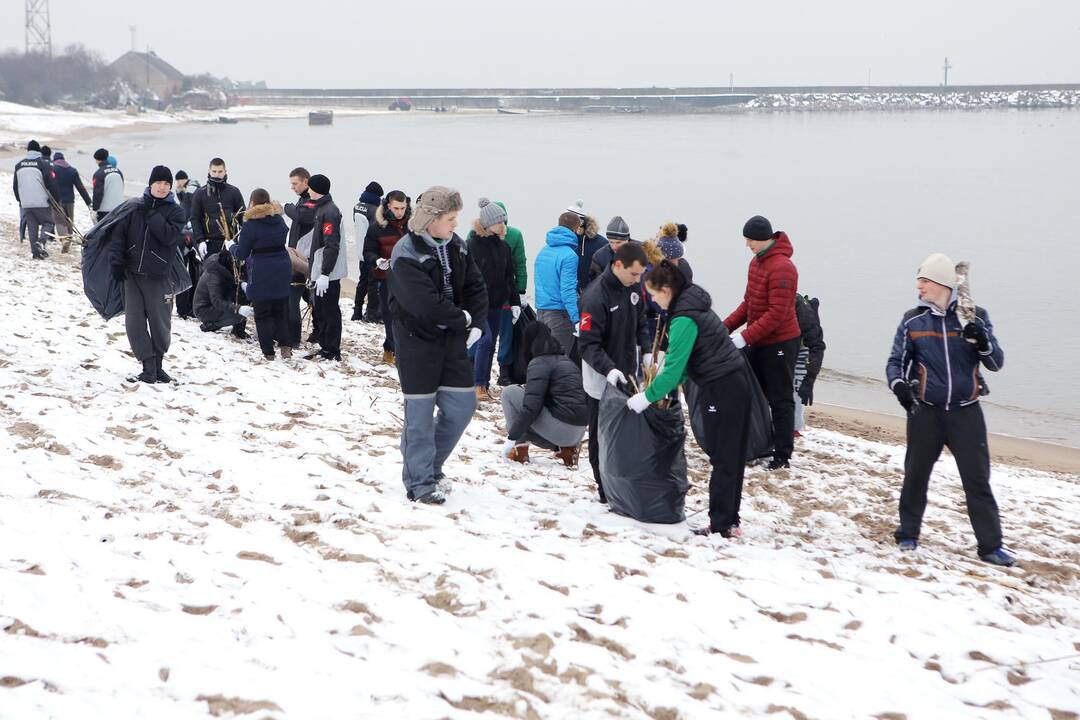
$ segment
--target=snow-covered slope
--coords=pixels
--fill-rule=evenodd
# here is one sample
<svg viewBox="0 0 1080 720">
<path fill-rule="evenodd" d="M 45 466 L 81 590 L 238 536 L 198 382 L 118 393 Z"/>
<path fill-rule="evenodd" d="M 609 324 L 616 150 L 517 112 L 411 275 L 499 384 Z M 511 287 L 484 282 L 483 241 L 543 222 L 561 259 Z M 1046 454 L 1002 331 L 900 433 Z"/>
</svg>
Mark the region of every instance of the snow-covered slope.
<svg viewBox="0 0 1080 720">
<path fill-rule="evenodd" d="M 538 450 L 531 467 L 511 467 L 500 459 L 500 414 L 494 405 L 481 409 L 447 469 L 456 487 L 444 507 L 417 506 L 404 500 L 397 446 L 402 411 L 393 370 L 379 363 L 381 329 L 349 322 L 341 365 L 258 360 L 257 347 L 176 319 L 167 366 L 181 385 L 124 387 L 122 376 L 134 368 L 120 319 L 104 324 L 82 295 L 75 255 L 33 262 L 17 243 L 5 205 L 0 222 L 0 300 L 0 454 L 0 718 L 195 718 L 241 715 L 262 718 L 705 718 L 730 716 L 927 718 L 1068 717 L 1080 707 L 1080 541 L 1077 478 L 999 467 L 993 476 L 1010 542 L 1024 566 L 1003 572 L 977 562 L 952 461 L 939 465 L 920 554 L 902 559 L 890 543 L 903 449 L 823 431 L 807 432 L 790 472 L 747 474 L 742 541 L 694 538 L 685 526 L 645 526 L 609 513 L 593 497 L 588 469 L 569 471 Z M 690 513 L 704 509 L 707 467 L 694 447 Z"/>
</svg>

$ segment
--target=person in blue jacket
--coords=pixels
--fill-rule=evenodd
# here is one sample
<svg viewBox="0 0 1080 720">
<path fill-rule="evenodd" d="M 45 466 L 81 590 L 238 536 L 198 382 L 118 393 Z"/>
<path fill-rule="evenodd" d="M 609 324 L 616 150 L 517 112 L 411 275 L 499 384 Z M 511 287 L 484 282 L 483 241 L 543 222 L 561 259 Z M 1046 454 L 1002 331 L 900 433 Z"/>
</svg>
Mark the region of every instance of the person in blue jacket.
<svg viewBox="0 0 1080 720">
<path fill-rule="evenodd" d="M 271 201 L 268 191 L 258 187 L 251 193 L 245 217 L 245 222 L 230 252 L 238 262 L 249 261 L 248 281 L 241 286 L 252 305 L 240 307 L 239 312 L 246 317 L 254 317 L 259 345 L 266 360 L 275 358 L 274 344 L 276 340 L 283 358 L 290 358 L 292 350 L 287 316 L 292 274 L 292 263 L 287 250 L 288 228 L 282 216 L 283 208 L 279 203 Z"/>
<path fill-rule="evenodd" d="M 1002 548 L 1002 532 L 998 509 L 990 484 L 990 464 L 986 426 L 978 398 L 988 392 L 979 370 L 999 371 L 1005 360 L 986 309 L 975 307 L 975 317 L 965 323 L 957 313 L 957 277 L 953 261 L 938 252 L 925 259 L 917 271 L 918 306 L 905 314 L 896 332 L 886 369 L 888 385 L 907 414 L 907 445 L 904 480 L 899 505 L 900 522 L 894 536 L 901 550 L 909 551 L 917 549 L 931 472 L 943 448 L 948 446 L 956 461 L 965 494 L 968 514 L 977 539 L 979 557 L 985 562 L 1002 566 L 1012 566 L 1016 560 Z"/>
<path fill-rule="evenodd" d="M 537 319 L 546 325 L 565 353 L 570 354 L 579 320 L 578 293 L 579 238 L 577 233 L 582 223 L 581 216 L 568 210 L 560 215 L 558 225 L 547 233 L 545 246 L 538 254 L 534 264 Z"/>
</svg>

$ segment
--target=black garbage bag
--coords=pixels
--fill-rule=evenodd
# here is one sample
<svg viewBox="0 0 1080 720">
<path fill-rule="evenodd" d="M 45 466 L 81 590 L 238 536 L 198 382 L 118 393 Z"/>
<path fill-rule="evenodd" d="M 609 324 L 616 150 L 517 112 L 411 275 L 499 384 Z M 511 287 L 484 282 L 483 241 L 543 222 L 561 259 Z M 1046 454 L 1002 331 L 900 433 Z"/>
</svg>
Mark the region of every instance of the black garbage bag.
<svg viewBox="0 0 1080 720">
<path fill-rule="evenodd" d="M 537 315 L 531 306 L 523 305 L 519 319 L 513 326 L 511 376 L 512 384 L 525 385 L 528 365 L 528 357 L 525 339 L 525 329 L 537 322 Z"/>
<path fill-rule="evenodd" d="M 190 290 L 193 285 L 192 276 L 186 257 L 179 246 L 173 250 L 168 269 L 168 278 L 171 286 L 170 294 L 175 296 Z"/>
<path fill-rule="evenodd" d="M 685 428 L 681 404 L 673 403 L 667 410 L 652 405 L 640 415 L 626 407 L 627 394 L 607 384 L 599 406 L 598 436 L 600 451 L 600 472 L 609 507 L 616 513 L 644 522 L 673 524 L 685 520 L 684 505 L 689 486 L 684 448 Z"/>
<path fill-rule="evenodd" d="M 748 362 L 744 362 L 740 371 L 746 375 L 750 389 L 751 403 L 746 461 L 772 456 L 774 449 L 774 439 L 770 406 Z M 697 401 L 698 386 L 690 380 L 683 385 L 689 409 L 691 426 L 695 438 L 704 437 L 704 427 L 701 406 Z"/>
</svg>

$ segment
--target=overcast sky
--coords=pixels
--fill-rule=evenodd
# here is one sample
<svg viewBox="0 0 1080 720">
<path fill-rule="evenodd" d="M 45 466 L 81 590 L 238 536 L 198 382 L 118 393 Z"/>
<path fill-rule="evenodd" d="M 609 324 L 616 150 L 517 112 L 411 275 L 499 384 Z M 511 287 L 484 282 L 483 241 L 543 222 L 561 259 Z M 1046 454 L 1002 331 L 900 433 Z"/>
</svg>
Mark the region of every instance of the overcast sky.
<svg viewBox="0 0 1080 720">
<path fill-rule="evenodd" d="M 128 25 L 136 25 L 138 50 L 149 47 L 186 74 L 206 72 L 239 80 L 263 80 L 275 87 L 453 87 L 726 85 L 731 72 L 737 85 L 865 84 L 870 69 L 872 84 L 940 84 L 944 56 L 954 65 L 949 80 L 955 84 L 1080 82 L 1080 0 L 907 0 L 887 3 L 864 0 L 549 0 L 543 3 L 416 0 L 398 3 L 357 0 L 231 2 L 227 0 L 184 0 L 160 3 L 150 0 L 50 0 L 54 49 L 78 41 L 101 52 L 110 62 L 131 47 Z M 0 47 L 24 48 L 22 1 L 8 0 L 0 10 Z"/>
</svg>

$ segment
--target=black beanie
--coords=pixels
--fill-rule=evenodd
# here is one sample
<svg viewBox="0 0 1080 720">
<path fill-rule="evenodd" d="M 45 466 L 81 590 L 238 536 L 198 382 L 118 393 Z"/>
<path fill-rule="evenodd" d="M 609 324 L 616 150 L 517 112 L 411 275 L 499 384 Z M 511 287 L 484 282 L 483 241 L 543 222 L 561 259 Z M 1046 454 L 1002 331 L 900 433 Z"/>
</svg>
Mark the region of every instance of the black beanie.
<svg viewBox="0 0 1080 720">
<path fill-rule="evenodd" d="M 185 171 L 181 169 L 176 172 L 175 177 L 176 180 L 188 179 L 188 175 Z"/>
<path fill-rule="evenodd" d="M 93 155 L 94 160 L 101 162 L 105 162 L 109 155 L 109 151 L 104 148 L 98 148 Z"/>
<path fill-rule="evenodd" d="M 171 171 L 167 166 L 159 165 L 153 168 L 148 181 L 148 185 L 151 185 L 156 182 L 161 181 L 167 181 L 171 186 L 173 183 L 173 176 Z"/>
<path fill-rule="evenodd" d="M 365 187 L 365 192 L 371 193 L 380 197 L 384 194 L 382 186 L 378 182 L 372 181 Z"/>
<path fill-rule="evenodd" d="M 27 151 L 40 151 L 40 147 L 39 143 L 35 140 L 30 140 L 27 145 Z"/>
<path fill-rule="evenodd" d="M 744 238 L 760 241 L 764 241 L 773 239 L 774 235 L 770 221 L 763 216 L 757 215 L 749 219 L 744 226 L 743 231 Z"/>
<path fill-rule="evenodd" d="M 320 174 L 316 174 L 311 177 L 308 182 L 309 188 L 320 195 L 326 195 L 330 193 L 331 183 L 329 179 L 324 175 Z"/>
</svg>

